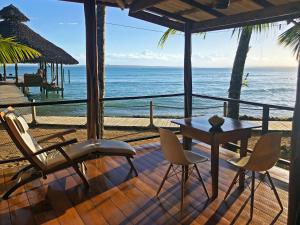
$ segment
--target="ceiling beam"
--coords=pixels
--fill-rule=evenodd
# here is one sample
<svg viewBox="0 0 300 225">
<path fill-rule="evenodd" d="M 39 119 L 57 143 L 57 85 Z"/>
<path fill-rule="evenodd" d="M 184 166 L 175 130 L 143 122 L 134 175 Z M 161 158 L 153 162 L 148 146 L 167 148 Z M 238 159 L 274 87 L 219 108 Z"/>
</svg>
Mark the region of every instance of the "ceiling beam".
<svg viewBox="0 0 300 225">
<path fill-rule="evenodd" d="M 252 0 L 252 1 L 261 6 L 265 8 L 268 7 L 270 7 L 275 6 L 267 0 Z"/>
<path fill-rule="evenodd" d="M 188 22 L 190 23 L 195 22 L 195 21 L 184 17 L 175 13 L 171 13 L 161 9 L 153 7 L 146 9 L 148 10 L 155 13 L 160 14 L 162 16 L 163 16 L 177 20 L 183 22 Z"/>
<path fill-rule="evenodd" d="M 276 6 L 265 8 L 261 10 L 250 12 L 219 18 L 198 22 L 193 23 L 192 32 L 196 33 L 199 32 L 203 32 L 217 30 L 227 29 L 245 26 L 248 25 L 253 25 L 265 23 L 276 22 L 284 20 L 287 20 L 300 17 L 300 2 L 293 2 L 295 3 L 290 3 L 283 5 Z"/>
<path fill-rule="evenodd" d="M 194 0 L 180 0 L 181 2 L 185 2 L 184 3 L 201 10 L 206 12 L 207 13 L 208 13 L 216 17 L 221 17 L 226 16 L 226 15 L 214 9 L 213 8 L 203 4 Z"/>
<path fill-rule="evenodd" d="M 120 7 L 117 3 L 105 2 L 104 2 L 100 0 L 96 0 L 96 3 L 99 3 L 106 6 L 112 7 L 116 7 L 120 8 Z M 85 0 L 58 0 L 61 1 L 67 2 L 78 3 L 84 3 Z M 125 5 L 126 8 L 128 8 L 128 5 Z"/>
<path fill-rule="evenodd" d="M 176 21 L 171 20 L 167 18 L 163 17 L 147 12 L 143 11 L 138 11 L 140 12 L 132 13 L 130 10 L 129 12 L 129 16 L 139 19 L 147 21 L 153 23 L 170 28 L 180 31 L 184 32 L 184 24 Z"/>
<path fill-rule="evenodd" d="M 165 1 L 167 0 L 134 0 L 130 7 L 130 11 L 133 13 L 135 13 L 139 11 L 141 11 L 148 8 Z"/>
</svg>

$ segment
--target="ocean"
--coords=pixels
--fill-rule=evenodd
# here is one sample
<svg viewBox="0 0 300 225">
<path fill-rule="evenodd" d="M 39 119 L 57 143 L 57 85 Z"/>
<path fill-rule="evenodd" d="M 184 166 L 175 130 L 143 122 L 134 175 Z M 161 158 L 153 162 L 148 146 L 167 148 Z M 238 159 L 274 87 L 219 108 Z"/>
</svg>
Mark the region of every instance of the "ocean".
<svg viewBox="0 0 300 225">
<path fill-rule="evenodd" d="M 148 95 L 183 93 L 183 68 L 161 67 L 121 66 L 107 66 L 106 70 L 105 89 L 105 97 L 112 97 Z M 243 86 L 242 90 L 241 99 L 249 101 L 294 107 L 295 100 L 297 68 L 246 68 L 245 74 L 249 73 L 247 80 L 247 86 Z M 231 72 L 231 68 L 193 68 L 193 93 L 222 97 L 227 97 Z M 85 66 L 65 66 L 64 96 L 63 100 L 76 99 L 82 99 L 86 98 L 86 75 Z M 115 101 L 105 102 L 105 116 L 149 116 L 149 99 L 145 100 Z M 154 107 L 154 115 L 162 117 L 178 117 L 183 116 L 183 97 L 173 97 L 171 98 L 165 98 L 153 99 Z M 222 115 L 223 107 L 223 103 L 219 101 L 193 98 L 193 115 L 208 115 L 217 114 Z M 75 105 L 49 107 L 37 107 L 38 114 L 57 115 L 85 115 L 86 111 L 85 104 Z M 62 99 L 55 93 L 50 93 L 48 98 L 44 95 L 40 93 L 39 88 L 30 88 L 29 98 L 38 101 L 45 101 Z M 247 115 L 259 117 L 262 112 L 261 108 L 255 108 L 245 105 L 241 105 L 241 115 Z M 20 66 L 19 70 L 19 74 L 30 73 L 36 72 L 38 66 Z M 288 117 L 292 116 L 291 112 L 279 110 L 270 110 L 271 116 Z M 7 67 L 7 73 L 14 73 L 14 67 Z M 70 84 L 68 78 L 68 70 L 70 73 Z"/>
</svg>

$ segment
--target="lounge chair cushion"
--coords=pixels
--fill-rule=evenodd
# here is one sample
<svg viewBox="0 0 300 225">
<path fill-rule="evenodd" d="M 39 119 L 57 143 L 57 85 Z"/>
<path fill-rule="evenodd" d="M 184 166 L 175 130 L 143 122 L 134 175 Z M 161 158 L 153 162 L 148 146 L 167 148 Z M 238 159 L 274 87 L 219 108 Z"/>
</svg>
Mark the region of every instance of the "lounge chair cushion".
<svg viewBox="0 0 300 225">
<path fill-rule="evenodd" d="M 42 148 L 31 136 L 27 131 L 28 131 L 28 126 L 26 122 L 23 118 L 23 117 L 19 116 L 12 112 L 10 112 L 5 115 L 5 119 L 12 132 L 13 132 L 14 136 L 18 141 L 22 147 L 22 151 L 25 151 L 26 156 L 27 155 L 31 155 L 36 152 L 42 149 Z M 41 167 L 43 167 L 43 163 L 46 158 L 47 154 L 43 153 L 31 158 Z"/>
<path fill-rule="evenodd" d="M 76 144 L 70 146 L 64 149 L 66 153 L 72 160 L 87 156 L 91 154 L 98 154 L 96 153 L 107 155 L 135 155 L 136 153 L 135 149 L 127 143 L 125 142 L 113 140 L 105 140 L 89 140 Z M 48 155 L 45 164 L 47 165 L 47 169 L 50 169 L 54 167 L 67 162 L 64 156 L 60 153 L 56 151 Z"/>
</svg>

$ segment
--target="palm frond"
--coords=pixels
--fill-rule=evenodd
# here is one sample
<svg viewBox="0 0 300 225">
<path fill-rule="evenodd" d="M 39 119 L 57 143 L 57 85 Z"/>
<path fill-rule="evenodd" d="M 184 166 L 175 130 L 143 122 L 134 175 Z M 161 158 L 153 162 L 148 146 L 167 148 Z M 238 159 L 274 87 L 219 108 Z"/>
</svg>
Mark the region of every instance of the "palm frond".
<svg viewBox="0 0 300 225">
<path fill-rule="evenodd" d="M 30 60 L 41 56 L 41 54 L 37 51 L 27 46 L 20 44 L 16 41 L 14 37 L 11 37 L 5 38 L 0 35 L 0 63 L 8 64 L 11 63 L 16 63 L 21 62 L 26 60 Z"/>
<path fill-rule="evenodd" d="M 174 29 L 169 28 L 162 36 L 159 41 L 158 43 L 158 47 L 159 47 L 163 48 L 166 42 L 170 36 L 178 34 L 178 31 Z M 196 34 L 198 35 L 204 39 L 206 38 L 206 32 L 201 32 Z"/>
<path fill-rule="evenodd" d="M 298 60 L 300 57 L 300 25 L 296 24 L 281 34 L 278 38 L 278 40 L 280 44 L 286 47 L 290 47 L 291 48 L 293 53 L 296 57 Z"/>
<path fill-rule="evenodd" d="M 163 48 L 167 40 L 171 35 L 175 35 L 178 31 L 174 29 L 169 28 L 162 36 L 159 41 L 158 43 L 158 47 L 159 47 Z"/>
<path fill-rule="evenodd" d="M 237 38 L 239 39 L 242 31 L 244 30 L 248 32 L 252 32 L 259 33 L 266 32 L 272 30 L 276 27 L 279 29 L 281 29 L 281 27 L 274 23 L 267 23 L 263 24 L 260 24 L 248 26 L 246 26 L 238 28 L 234 28 L 232 32 L 232 36 L 235 34 L 237 34 Z"/>
</svg>

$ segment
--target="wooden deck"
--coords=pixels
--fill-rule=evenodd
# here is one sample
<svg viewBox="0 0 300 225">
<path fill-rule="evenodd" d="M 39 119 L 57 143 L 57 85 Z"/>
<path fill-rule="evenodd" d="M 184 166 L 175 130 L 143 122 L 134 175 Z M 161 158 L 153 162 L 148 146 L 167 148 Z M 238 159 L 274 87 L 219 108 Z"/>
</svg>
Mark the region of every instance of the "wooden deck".
<svg viewBox="0 0 300 225">
<path fill-rule="evenodd" d="M 82 183 L 72 169 L 63 170 L 52 175 L 46 180 L 38 180 L 22 188 L 7 201 L 0 201 L 0 224 L 21 224 L 84 224 L 88 225 L 103 224 L 205 224 L 247 224 L 249 216 L 249 205 L 247 201 L 250 191 L 247 189 L 241 194 L 235 190 L 227 201 L 223 201 L 224 195 L 234 175 L 234 171 L 224 160 L 231 157 L 233 153 L 221 149 L 219 189 L 219 198 L 212 202 L 208 201 L 200 184 L 192 178 L 188 181 L 186 193 L 184 212 L 181 217 L 179 213 L 180 195 L 178 180 L 174 176 L 166 182 L 159 199 L 154 196 L 168 164 L 164 159 L 157 143 L 136 147 L 138 156 L 133 160 L 139 172 L 139 177 L 127 177 L 129 169 L 126 160 L 120 157 L 107 157 L 89 161 L 87 165 L 88 169 L 87 174 L 90 184 L 89 191 L 84 190 Z M 274 167 L 271 172 L 272 176 L 276 177 L 275 182 L 284 206 L 284 211 L 278 216 L 279 208 L 272 191 L 268 186 L 262 184 L 257 188 L 254 212 L 254 217 L 250 224 L 286 224 L 287 218 L 287 181 L 288 173 L 284 170 Z M 199 165 L 200 169 L 209 192 L 211 194 L 210 161 Z M 8 183 L 10 171 L 6 170 L 1 172 L 0 180 L 2 191 Z M 198 145 L 192 150 L 199 151 L 209 156 L 208 148 Z"/>
<path fill-rule="evenodd" d="M 144 118 L 122 117 L 105 117 L 104 123 L 106 127 L 135 128 L 135 127 L 144 128 L 148 127 L 150 124 L 149 118 Z M 57 116 L 37 116 L 36 119 L 37 123 L 41 125 L 50 125 L 71 126 L 81 126 L 86 124 L 86 117 L 79 117 Z M 269 131 L 291 131 L 292 127 L 292 121 L 269 121 Z M 153 122 L 156 127 L 178 128 L 179 126 L 171 122 L 172 118 L 154 118 Z M 25 116 L 26 120 L 30 123 L 32 119 L 31 113 Z M 260 121 L 247 121 L 256 125 L 260 125 L 263 123 Z"/>
</svg>

